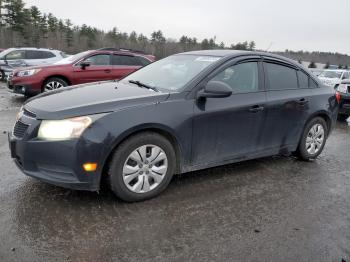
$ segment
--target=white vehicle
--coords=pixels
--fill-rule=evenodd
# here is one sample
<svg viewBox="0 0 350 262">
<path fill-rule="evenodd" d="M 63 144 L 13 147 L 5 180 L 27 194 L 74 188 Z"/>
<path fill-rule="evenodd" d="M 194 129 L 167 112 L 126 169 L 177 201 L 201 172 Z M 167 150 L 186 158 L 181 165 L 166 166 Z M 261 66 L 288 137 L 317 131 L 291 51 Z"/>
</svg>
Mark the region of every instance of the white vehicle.
<svg viewBox="0 0 350 262">
<path fill-rule="evenodd" d="M 350 72 L 347 70 L 324 70 L 318 77 L 321 81 L 324 84 L 333 88 L 337 88 L 342 81 L 342 80 L 349 79 L 350 79 Z"/>
<path fill-rule="evenodd" d="M 48 65 L 52 64 L 66 57 L 66 55 L 62 51 L 49 49 L 39 48 L 21 48 L 10 48 L 0 52 L 0 80 L 5 78 L 5 70 L 1 70 L 1 66 L 6 66 L 10 64 L 14 64 L 21 63 L 27 66 Z"/>
</svg>

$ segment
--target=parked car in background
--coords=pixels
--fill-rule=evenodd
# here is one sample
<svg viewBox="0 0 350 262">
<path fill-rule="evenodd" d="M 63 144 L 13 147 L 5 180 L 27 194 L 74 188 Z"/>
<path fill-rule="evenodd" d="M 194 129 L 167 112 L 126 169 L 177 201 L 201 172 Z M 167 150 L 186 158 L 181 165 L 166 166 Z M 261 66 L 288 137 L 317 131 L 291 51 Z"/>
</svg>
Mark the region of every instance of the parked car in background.
<svg viewBox="0 0 350 262">
<path fill-rule="evenodd" d="M 5 76 L 4 71 L 2 68 L 4 66 L 6 67 L 9 63 L 14 64 L 20 61 L 26 66 L 47 65 L 52 64 L 66 57 L 66 56 L 62 51 L 50 49 L 38 48 L 28 48 L 22 47 L 24 48 L 10 48 L 0 53 L 0 79 L 4 80 Z"/>
<path fill-rule="evenodd" d="M 324 84 L 328 86 L 333 88 L 337 88 L 341 82 L 341 81 L 346 79 L 350 79 L 350 72 L 347 70 L 324 70 L 318 77 L 321 81 Z"/>
<path fill-rule="evenodd" d="M 294 153 L 304 160 L 316 159 L 322 151 L 337 118 L 339 98 L 335 91 L 325 86 L 304 67 L 289 59 L 268 53 L 227 50 L 203 50 L 173 55 L 142 68 L 117 82 L 113 81 L 87 84 L 46 93 L 28 101 L 19 112 L 17 122 L 9 136 L 11 155 L 18 167 L 26 174 L 37 179 L 60 186 L 75 189 L 95 191 L 99 190 L 101 181 L 107 181 L 116 195 L 126 201 L 140 201 L 156 196 L 167 187 L 175 173 L 182 173 L 270 155 Z M 85 59 L 78 60 L 76 69 L 84 75 L 80 66 Z M 109 58 L 119 60 L 119 53 L 111 53 Z"/>
<path fill-rule="evenodd" d="M 4 81 L 5 80 L 6 80 L 11 73 L 17 68 L 22 68 L 27 66 L 24 60 L 15 60 L 13 61 L 8 61 L 8 63 L 0 66 L 0 80 Z"/>
<path fill-rule="evenodd" d="M 349 118 L 350 114 L 350 79 L 346 79 L 348 80 L 343 80 L 337 89 L 340 93 L 341 98 L 340 100 L 340 104 L 338 116 L 338 119 L 343 121 Z"/>
<path fill-rule="evenodd" d="M 325 69 L 309 69 L 315 76 L 319 76 L 324 70 Z"/>
<path fill-rule="evenodd" d="M 50 66 L 43 66 L 31 67 L 23 69 L 16 69 L 8 79 L 8 87 L 12 92 L 29 96 L 38 94 L 42 92 L 55 90 L 66 86 L 106 80 L 117 80 L 146 65 L 150 64 L 155 60 L 154 56 L 145 54 L 138 51 L 105 48 L 100 50 L 86 51 L 66 58 Z"/>
</svg>

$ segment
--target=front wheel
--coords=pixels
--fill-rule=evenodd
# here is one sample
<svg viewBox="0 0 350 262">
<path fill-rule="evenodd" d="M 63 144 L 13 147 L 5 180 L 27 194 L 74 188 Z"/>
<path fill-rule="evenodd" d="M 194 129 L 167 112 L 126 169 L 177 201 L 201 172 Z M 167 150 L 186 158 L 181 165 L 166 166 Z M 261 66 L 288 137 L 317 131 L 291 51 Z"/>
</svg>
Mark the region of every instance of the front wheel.
<svg viewBox="0 0 350 262">
<path fill-rule="evenodd" d="M 68 83 L 64 80 L 61 78 L 56 77 L 52 77 L 45 81 L 42 91 L 45 92 L 56 90 L 60 88 L 68 86 Z"/>
<path fill-rule="evenodd" d="M 303 160 L 309 160 L 316 159 L 322 152 L 326 142 L 328 131 L 327 125 L 324 119 L 320 117 L 316 117 L 307 123 L 302 135 L 297 151 L 298 156 Z"/>
<path fill-rule="evenodd" d="M 176 161 L 176 156 L 172 145 L 165 137 L 153 132 L 145 132 L 131 137 L 122 143 L 115 152 L 111 161 L 108 174 L 112 191 L 121 199 L 128 202 L 142 201 L 157 196 L 168 186 L 175 171 Z"/>
</svg>

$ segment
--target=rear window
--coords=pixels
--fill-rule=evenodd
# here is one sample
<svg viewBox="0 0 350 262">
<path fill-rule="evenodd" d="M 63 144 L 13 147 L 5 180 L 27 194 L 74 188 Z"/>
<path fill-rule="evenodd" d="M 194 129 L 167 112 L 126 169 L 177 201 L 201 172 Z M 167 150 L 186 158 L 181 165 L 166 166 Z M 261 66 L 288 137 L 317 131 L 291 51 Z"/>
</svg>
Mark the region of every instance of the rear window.
<svg viewBox="0 0 350 262">
<path fill-rule="evenodd" d="M 269 63 L 264 63 L 264 65 L 269 83 L 268 85 L 268 89 L 271 90 L 280 90 L 297 89 L 298 87 L 297 73 L 295 69 L 285 66 L 277 64 Z"/>
</svg>

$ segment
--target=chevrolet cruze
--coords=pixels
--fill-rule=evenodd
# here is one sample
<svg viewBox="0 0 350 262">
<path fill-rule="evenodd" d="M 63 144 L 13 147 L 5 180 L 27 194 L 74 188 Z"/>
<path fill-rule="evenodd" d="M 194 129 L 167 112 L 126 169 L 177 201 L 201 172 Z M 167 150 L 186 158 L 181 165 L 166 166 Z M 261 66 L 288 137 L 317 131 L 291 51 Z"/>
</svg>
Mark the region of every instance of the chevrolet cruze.
<svg viewBox="0 0 350 262">
<path fill-rule="evenodd" d="M 8 135 L 11 153 L 17 166 L 27 175 L 51 184 L 74 189 L 98 191 L 102 181 L 107 181 L 115 194 L 125 201 L 140 201 L 156 196 L 168 186 L 174 174 L 182 173 L 270 155 L 292 153 L 304 160 L 315 159 L 322 151 L 336 120 L 340 96 L 333 90 L 324 86 L 306 69 L 292 60 L 266 53 L 225 50 L 187 52 L 171 56 L 149 65 L 118 81 L 102 82 L 71 87 L 40 95 L 28 101 L 19 112 L 13 131 Z"/>
</svg>

